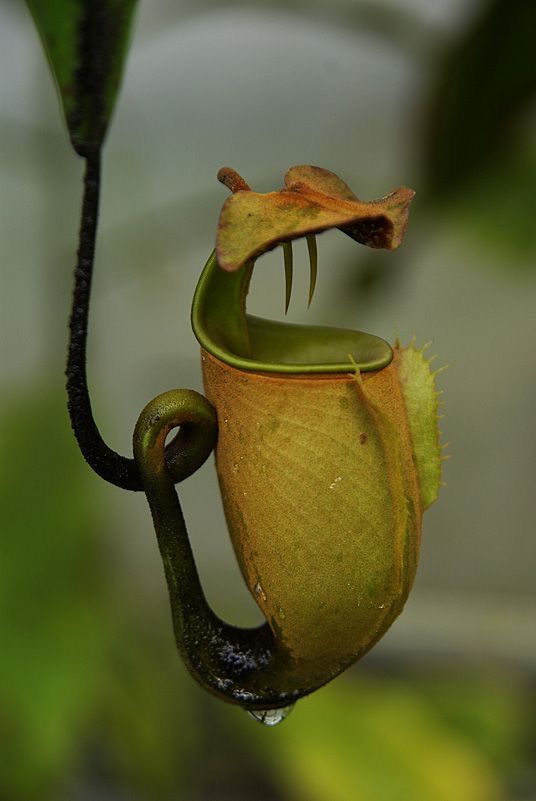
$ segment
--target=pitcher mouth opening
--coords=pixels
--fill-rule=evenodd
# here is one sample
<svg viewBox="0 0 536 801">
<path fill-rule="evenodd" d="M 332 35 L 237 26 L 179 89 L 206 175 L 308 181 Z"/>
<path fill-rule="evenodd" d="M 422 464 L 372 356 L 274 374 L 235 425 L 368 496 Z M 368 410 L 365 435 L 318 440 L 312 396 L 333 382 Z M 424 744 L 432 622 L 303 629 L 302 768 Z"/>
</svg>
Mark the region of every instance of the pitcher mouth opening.
<svg viewBox="0 0 536 801">
<path fill-rule="evenodd" d="M 336 327 L 300 325 L 257 317 L 246 313 L 246 298 L 253 270 L 253 264 L 249 262 L 233 273 L 225 271 L 219 266 L 215 250 L 209 258 L 198 284 L 192 305 L 192 329 L 201 346 L 208 352 L 228 365 L 247 371 L 294 374 L 335 373 L 352 373 L 357 368 L 362 371 L 372 371 L 383 369 L 393 360 L 393 350 L 386 341 L 372 334 Z"/>
<path fill-rule="evenodd" d="M 221 168 L 217 177 L 232 193 L 224 203 L 219 218 L 215 250 L 210 257 L 197 286 L 192 307 L 192 327 L 199 342 L 204 349 L 227 364 L 244 370 L 291 374 L 324 373 L 340 373 L 381 370 L 393 360 L 393 350 L 386 341 L 374 335 L 350 329 L 290 324 L 247 315 L 246 299 L 256 259 L 279 246 L 283 249 L 286 291 L 285 311 L 289 305 L 292 287 L 293 267 L 292 241 L 304 238 L 307 242 L 310 265 L 309 304 L 316 286 L 317 264 L 316 235 L 335 228 L 361 244 L 374 248 L 393 250 L 400 245 L 406 228 L 409 208 L 414 192 L 406 187 L 400 187 L 382 198 L 368 202 L 360 200 L 343 180 L 328 170 L 310 165 L 296 165 L 286 172 L 282 190 L 262 194 L 251 190 L 246 181 L 232 168 Z"/>
</svg>

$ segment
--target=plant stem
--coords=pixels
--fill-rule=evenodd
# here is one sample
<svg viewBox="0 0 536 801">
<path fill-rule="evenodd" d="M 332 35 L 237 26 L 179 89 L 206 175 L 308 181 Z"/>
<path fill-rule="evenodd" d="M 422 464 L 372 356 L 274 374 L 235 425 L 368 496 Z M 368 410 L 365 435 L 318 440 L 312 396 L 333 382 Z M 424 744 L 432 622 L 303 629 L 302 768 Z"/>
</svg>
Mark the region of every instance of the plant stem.
<svg viewBox="0 0 536 801">
<path fill-rule="evenodd" d="M 96 237 L 98 222 L 100 186 L 100 150 L 96 149 L 87 155 L 84 179 L 84 189 L 71 315 L 69 326 L 70 334 L 66 374 L 67 378 L 68 409 L 73 431 L 83 456 L 94 471 L 105 480 L 119 487 L 130 490 L 143 490 L 141 478 L 135 461 L 118 454 L 105 443 L 94 420 L 88 386 L 86 367 L 87 362 L 86 355 L 89 310 Z"/>
<path fill-rule="evenodd" d="M 90 298 L 98 220 L 100 185 L 100 149 L 94 149 L 87 154 L 78 251 L 71 314 L 69 326 L 70 332 L 66 373 L 67 378 L 68 409 L 73 431 L 83 456 L 92 469 L 101 477 L 110 483 L 124 489 L 138 491 L 145 489 L 136 460 L 119 455 L 105 443 L 94 420 L 87 380 L 87 359 L 86 355 Z M 204 462 L 214 447 L 217 435 L 217 426 L 185 421 L 177 434 L 165 449 L 165 463 L 173 482 L 182 481 L 198 469 Z"/>
</svg>

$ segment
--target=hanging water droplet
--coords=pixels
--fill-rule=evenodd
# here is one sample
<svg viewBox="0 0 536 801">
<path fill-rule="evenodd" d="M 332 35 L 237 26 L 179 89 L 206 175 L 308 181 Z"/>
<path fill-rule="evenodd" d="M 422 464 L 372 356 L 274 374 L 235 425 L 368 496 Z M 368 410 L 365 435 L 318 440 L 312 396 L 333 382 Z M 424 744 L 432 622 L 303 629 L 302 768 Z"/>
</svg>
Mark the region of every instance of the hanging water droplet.
<svg viewBox="0 0 536 801">
<path fill-rule="evenodd" d="M 290 705 L 282 708 L 261 710 L 246 710 L 248 715 L 256 721 L 263 725 L 272 727 L 277 725 L 286 719 L 294 707 L 294 703 Z"/>
</svg>

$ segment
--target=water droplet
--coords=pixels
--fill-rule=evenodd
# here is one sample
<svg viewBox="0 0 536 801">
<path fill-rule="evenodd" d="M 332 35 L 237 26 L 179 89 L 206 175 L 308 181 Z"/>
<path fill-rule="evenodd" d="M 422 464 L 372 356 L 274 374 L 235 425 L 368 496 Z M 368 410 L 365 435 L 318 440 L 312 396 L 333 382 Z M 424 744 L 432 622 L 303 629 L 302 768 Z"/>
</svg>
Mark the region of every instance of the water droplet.
<svg viewBox="0 0 536 801">
<path fill-rule="evenodd" d="M 378 608 L 380 609 L 384 609 L 385 608 L 385 604 L 380 604 Z"/>
<path fill-rule="evenodd" d="M 254 588 L 254 591 L 257 596 L 261 598 L 262 602 L 267 600 L 267 596 L 263 589 L 261 583 L 257 582 Z"/>
<path fill-rule="evenodd" d="M 266 473 L 266 464 L 262 464 L 261 467 L 261 471 L 263 474 Z"/>
<path fill-rule="evenodd" d="M 341 481 L 342 481 L 342 476 L 337 476 L 330 486 L 330 490 L 333 490 L 337 484 L 338 483 Z"/>
<path fill-rule="evenodd" d="M 283 608 L 280 607 L 278 612 L 280 619 L 284 620 L 286 616 Z"/>
<path fill-rule="evenodd" d="M 227 424 L 228 424 L 228 419 L 226 416 L 224 419 L 224 423 Z"/>
<path fill-rule="evenodd" d="M 256 721 L 266 726 L 272 727 L 277 725 L 286 719 L 294 707 L 294 704 L 277 709 L 255 710 L 246 710 L 248 715 Z"/>
</svg>

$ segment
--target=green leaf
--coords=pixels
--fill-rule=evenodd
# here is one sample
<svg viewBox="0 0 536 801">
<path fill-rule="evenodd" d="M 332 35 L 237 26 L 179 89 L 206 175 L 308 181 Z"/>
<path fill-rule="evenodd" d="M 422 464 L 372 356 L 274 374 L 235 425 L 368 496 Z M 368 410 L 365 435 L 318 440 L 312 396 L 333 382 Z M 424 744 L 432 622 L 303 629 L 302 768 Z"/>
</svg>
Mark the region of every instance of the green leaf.
<svg viewBox="0 0 536 801">
<path fill-rule="evenodd" d="M 188 681 L 185 671 L 181 669 L 166 616 L 156 619 L 149 615 L 144 622 L 142 610 L 138 609 L 125 624 L 114 654 L 114 669 L 110 671 L 99 702 L 102 718 L 100 722 L 103 742 L 109 761 L 126 789 L 126 796 L 160 800 L 182 798 L 179 788 L 194 778 L 196 758 L 202 747 L 200 725 L 196 713 L 196 691 Z"/>
<path fill-rule="evenodd" d="M 458 38 L 450 41 L 438 67 L 424 115 L 424 138 L 422 149 L 425 172 L 423 183 L 428 208 L 441 203 L 440 215 L 449 214 L 448 225 L 477 236 L 494 255 L 501 249 L 501 262 L 509 269 L 534 268 L 536 244 L 535 226 L 534 179 L 536 170 L 535 137 L 536 60 L 534 56 L 534 31 L 536 27 L 536 4 L 531 0 L 492 0 L 479 5 L 479 12 Z"/>
<path fill-rule="evenodd" d="M 515 674 L 509 675 L 499 669 L 497 673 L 482 671 L 476 674 L 451 671 L 444 674 L 418 677 L 418 687 L 427 703 L 441 718 L 449 728 L 477 746 L 504 775 L 513 774 L 521 770 L 526 771 L 527 780 L 534 782 L 536 778 L 536 767 L 528 752 L 530 748 L 532 718 L 525 686 Z M 520 767 L 524 761 L 528 763 L 525 767 Z"/>
<path fill-rule="evenodd" d="M 491 762 L 477 745 L 445 724 L 424 697 L 409 684 L 363 679 L 354 684 L 340 680 L 335 684 L 300 702 L 288 722 L 282 724 L 275 737 L 261 729 L 250 731 L 250 742 L 260 748 L 272 761 L 283 786 L 288 789 L 287 796 L 296 801 L 392 801 L 397 798 L 418 801 L 497 801 L 503 797 L 498 776 Z"/>
<path fill-rule="evenodd" d="M 26 0 L 41 36 L 58 89 L 67 125 L 73 146 L 81 156 L 100 148 L 115 104 L 129 41 L 129 34 L 136 0 Z"/>
<path fill-rule="evenodd" d="M 0 798 L 12 801 L 49 801 L 71 796 L 65 791 L 82 763 L 88 743 L 105 743 L 109 772 L 131 789 L 127 797 L 136 797 L 140 787 L 149 798 L 177 797 L 177 787 L 195 759 L 198 729 L 184 671 L 180 671 L 167 615 L 155 616 L 138 584 L 129 582 L 115 555 L 117 531 L 97 493 L 99 488 L 77 450 L 64 408 L 64 398 L 35 383 L 26 394 L 0 406 L 0 507 L 2 511 L 2 544 L 0 564 L 0 737 Z"/>
<path fill-rule="evenodd" d="M 441 197 L 465 188 L 466 182 L 476 176 L 485 177 L 487 172 L 511 150 L 517 136 L 524 109 L 528 109 L 536 88 L 536 62 L 533 51 L 534 30 L 536 23 L 536 5 L 530 0 L 521 0 L 513 4 L 509 0 L 493 0 L 482 5 L 482 10 L 473 23 L 446 51 L 433 87 L 427 111 L 424 159 L 428 173 L 429 190 Z"/>
<path fill-rule="evenodd" d="M 536 184 L 536 137 L 533 132 L 527 131 L 526 141 L 521 141 L 500 159 L 491 165 L 484 175 L 475 179 L 467 185 L 464 193 L 457 196 L 448 209 L 447 224 L 453 225 L 463 234 L 478 238 L 485 252 L 490 251 L 489 264 L 506 271 L 534 271 L 536 267 L 536 228 L 534 221 L 536 214 L 534 191 Z"/>
<path fill-rule="evenodd" d="M 0 595 L 0 687 L 2 770 L 0 776 L 0 797 L 16 801 L 52 798 L 57 781 L 70 774 L 81 734 L 88 721 L 97 689 L 103 678 L 106 643 L 113 639 L 113 611 L 108 608 L 98 537 L 101 530 L 87 471 L 73 445 L 61 397 L 50 396 L 41 386 L 32 386 L 26 398 L 20 398 L 9 408 L 3 408 L 0 415 L 0 505 L 2 509 L 3 550 Z"/>
</svg>

